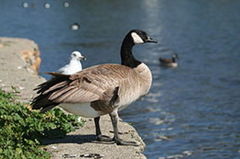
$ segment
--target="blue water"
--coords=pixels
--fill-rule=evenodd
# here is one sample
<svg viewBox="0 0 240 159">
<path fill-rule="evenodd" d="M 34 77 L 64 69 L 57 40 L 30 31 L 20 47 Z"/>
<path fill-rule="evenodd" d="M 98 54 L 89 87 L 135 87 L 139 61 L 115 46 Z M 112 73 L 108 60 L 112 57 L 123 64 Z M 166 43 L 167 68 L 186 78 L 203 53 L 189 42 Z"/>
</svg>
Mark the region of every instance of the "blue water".
<svg viewBox="0 0 240 159">
<path fill-rule="evenodd" d="M 146 31 L 154 38 L 158 40 L 159 44 L 146 44 L 134 47 L 134 53 L 137 58 L 142 60 L 149 66 L 153 73 L 153 84 L 150 93 L 121 112 L 120 116 L 126 121 L 134 125 L 146 143 L 145 155 L 151 159 L 236 159 L 240 158 L 240 43 L 240 0 L 147 0 L 131 1 L 123 0 L 119 1 L 97 0 L 68 0 L 70 5 L 67 9 L 63 7 L 63 0 L 53 1 L 28 0 L 30 8 L 22 8 L 23 1 L 15 0 L 1 0 L 0 9 L 0 36 L 29 38 L 34 40 L 39 45 L 42 58 L 41 72 L 54 71 L 68 62 L 70 52 L 74 50 L 80 50 L 87 58 L 82 67 L 88 67 L 92 65 L 103 63 L 120 63 L 119 53 L 122 40 L 126 33 L 133 28 L 138 28 Z M 159 68 L 158 57 L 170 57 L 173 52 L 178 53 L 180 66 L 174 69 Z M 71 30 L 70 26 L 74 23 L 80 24 L 80 29 L 76 31 Z M 51 6 L 49 9 L 44 8 L 44 2 L 49 2 Z"/>
</svg>

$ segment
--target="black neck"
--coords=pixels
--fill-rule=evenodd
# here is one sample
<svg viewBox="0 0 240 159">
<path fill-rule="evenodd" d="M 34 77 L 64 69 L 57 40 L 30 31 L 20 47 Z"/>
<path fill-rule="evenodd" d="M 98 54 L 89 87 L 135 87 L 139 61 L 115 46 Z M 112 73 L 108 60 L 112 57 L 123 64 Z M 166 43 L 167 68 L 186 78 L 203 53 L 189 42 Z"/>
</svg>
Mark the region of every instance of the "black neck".
<svg viewBox="0 0 240 159">
<path fill-rule="evenodd" d="M 176 63 L 174 62 L 176 62 L 176 58 L 174 57 L 172 57 L 172 62 Z"/>
<path fill-rule="evenodd" d="M 133 40 L 127 35 L 123 41 L 121 48 L 121 64 L 132 68 L 137 67 L 140 63 L 141 65 L 141 62 L 135 59 L 132 53 L 132 48 L 134 45 Z"/>
</svg>

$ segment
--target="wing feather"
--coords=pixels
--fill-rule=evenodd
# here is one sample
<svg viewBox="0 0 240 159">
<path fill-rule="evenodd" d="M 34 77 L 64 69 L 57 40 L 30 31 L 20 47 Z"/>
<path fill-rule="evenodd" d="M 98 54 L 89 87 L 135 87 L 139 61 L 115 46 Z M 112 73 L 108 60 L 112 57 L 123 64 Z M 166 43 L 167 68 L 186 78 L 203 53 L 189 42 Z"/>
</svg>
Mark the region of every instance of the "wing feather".
<svg viewBox="0 0 240 159">
<path fill-rule="evenodd" d="M 106 64 L 102 65 L 99 65 L 87 68 L 75 74 L 71 75 L 64 75 L 57 73 L 48 73 L 54 76 L 52 79 L 38 86 L 36 89 L 39 94 L 33 101 L 33 108 L 40 109 L 40 108 L 47 109 L 46 107 L 52 107 L 51 102 L 54 106 L 60 103 L 80 103 L 91 102 L 99 100 L 103 100 L 104 92 L 112 92 L 124 81 L 126 81 L 130 72 L 133 71 L 131 68 L 121 65 L 117 64 Z M 107 100 L 112 98 L 106 98 Z"/>
</svg>

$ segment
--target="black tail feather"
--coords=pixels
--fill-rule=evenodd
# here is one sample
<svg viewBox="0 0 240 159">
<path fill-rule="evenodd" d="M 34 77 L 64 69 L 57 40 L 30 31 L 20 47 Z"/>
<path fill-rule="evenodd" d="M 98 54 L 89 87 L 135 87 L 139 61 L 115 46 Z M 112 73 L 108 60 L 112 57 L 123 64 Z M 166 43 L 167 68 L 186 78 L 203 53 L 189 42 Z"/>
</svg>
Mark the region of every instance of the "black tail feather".
<svg viewBox="0 0 240 159">
<path fill-rule="evenodd" d="M 53 78 L 37 86 L 34 90 L 36 90 L 38 95 L 33 100 L 31 104 L 32 105 L 32 109 L 39 109 L 42 111 L 40 112 L 45 112 L 51 109 L 59 104 L 60 103 L 55 102 L 51 100 L 49 100 L 49 98 L 53 92 L 60 89 L 64 87 L 66 85 L 62 85 L 58 87 L 54 88 L 50 91 L 48 90 L 51 88 L 61 82 L 67 81 L 66 82 L 67 85 L 70 80 L 69 79 L 69 75 L 65 75 L 58 73 L 50 72 L 52 73 L 47 73 L 54 76 Z"/>
</svg>

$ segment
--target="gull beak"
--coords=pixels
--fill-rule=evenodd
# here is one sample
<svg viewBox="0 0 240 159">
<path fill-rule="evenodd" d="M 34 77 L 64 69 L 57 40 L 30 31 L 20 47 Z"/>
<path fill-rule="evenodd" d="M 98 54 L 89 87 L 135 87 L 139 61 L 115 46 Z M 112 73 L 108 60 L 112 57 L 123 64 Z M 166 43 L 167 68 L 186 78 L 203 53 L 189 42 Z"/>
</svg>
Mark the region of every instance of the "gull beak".
<svg viewBox="0 0 240 159">
<path fill-rule="evenodd" d="M 85 61 L 86 59 L 86 57 L 85 56 L 81 56 L 80 59 L 81 60 Z"/>
</svg>

